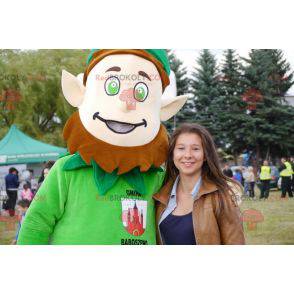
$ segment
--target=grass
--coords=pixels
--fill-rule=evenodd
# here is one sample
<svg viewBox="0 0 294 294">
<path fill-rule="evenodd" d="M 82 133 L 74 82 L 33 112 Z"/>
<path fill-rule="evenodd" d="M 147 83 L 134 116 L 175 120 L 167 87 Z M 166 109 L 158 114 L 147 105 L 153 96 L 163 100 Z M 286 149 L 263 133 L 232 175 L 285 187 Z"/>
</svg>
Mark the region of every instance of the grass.
<svg viewBox="0 0 294 294">
<path fill-rule="evenodd" d="M 256 230 L 248 230 L 247 223 L 244 223 L 244 228 L 246 239 L 246 244 L 256 244 L 265 245 L 269 244 L 274 245 L 281 245 L 294 244 L 294 199 L 288 198 L 281 200 L 279 191 L 271 191 L 268 200 L 252 200 L 244 199 L 241 205 L 241 210 L 242 212 L 247 209 L 254 209 L 260 211 L 264 217 L 264 221 L 257 224 Z"/>
<path fill-rule="evenodd" d="M 1 222 L 0 223 L 0 245 L 10 245 L 14 238 L 15 237 L 16 229 L 17 226 L 15 224 L 15 229 L 10 230 L 12 229 L 7 230 L 7 227 L 5 223 Z"/>
<path fill-rule="evenodd" d="M 253 209 L 258 210 L 264 215 L 264 221 L 257 224 L 256 230 L 248 230 L 246 222 L 244 224 L 244 228 L 246 239 L 246 244 L 258 244 L 262 245 L 275 244 L 279 244 L 283 245 L 290 244 L 294 244 L 294 199 L 287 198 L 284 200 L 280 200 L 280 192 L 271 190 L 269 199 L 265 200 L 252 200 L 244 199 L 241 205 L 241 210 L 242 212 L 247 209 Z M 6 225 L 0 221 L 0 244 L 11 244 L 12 241 L 15 235 L 15 230 L 7 230 Z"/>
</svg>

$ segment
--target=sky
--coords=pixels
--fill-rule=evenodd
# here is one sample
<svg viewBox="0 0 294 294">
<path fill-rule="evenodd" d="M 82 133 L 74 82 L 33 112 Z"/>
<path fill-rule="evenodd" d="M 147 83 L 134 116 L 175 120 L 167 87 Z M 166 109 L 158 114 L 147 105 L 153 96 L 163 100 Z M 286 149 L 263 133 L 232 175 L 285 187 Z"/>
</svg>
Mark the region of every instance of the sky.
<svg viewBox="0 0 294 294">
<path fill-rule="evenodd" d="M 176 52 L 177 57 L 183 61 L 188 70 L 188 72 L 193 70 L 192 69 L 198 64 L 196 64 L 196 60 L 199 55 L 200 50 L 196 49 L 175 49 L 175 54 Z M 282 49 L 285 57 L 291 65 L 292 72 L 294 69 L 294 49 Z M 211 49 L 210 51 L 214 54 L 219 64 L 222 61 L 223 57 L 223 49 Z M 250 49 L 236 49 L 237 54 L 242 57 L 248 57 L 248 54 Z M 287 94 L 290 95 L 294 95 L 294 86 L 292 86 L 289 90 Z"/>
</svg>

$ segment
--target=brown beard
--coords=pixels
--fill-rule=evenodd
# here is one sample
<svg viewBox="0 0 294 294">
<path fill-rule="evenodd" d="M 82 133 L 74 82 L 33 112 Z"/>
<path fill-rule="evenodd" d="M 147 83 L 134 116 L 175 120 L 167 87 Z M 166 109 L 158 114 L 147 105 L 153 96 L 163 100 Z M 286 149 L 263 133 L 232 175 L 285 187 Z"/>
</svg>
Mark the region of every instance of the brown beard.
<svg viewBox="0 0 294 294">
<path fill-rule="evenodd" d="M 67 144 L 67 148 L 71 154 L 78 152 L 82 158 L 87 164 L 91 164 L 92 159 L 104 170 L 109 174 L 118 168 L 118 174 L 126 173 L 136 167 L 139 167 L 141 172 L 147 172 L 151 166 L 159 167 L 166 161 L 168 149 L 168 136 L 165 128 L 162 124 L 157 135 L 150 143 L 142 146 L 126 147 L 112 145 L 98 139 L 89 133 L 84 127 L 77 111 L 68 119 L 63 131 L 63 136 Z"/>
</svg>

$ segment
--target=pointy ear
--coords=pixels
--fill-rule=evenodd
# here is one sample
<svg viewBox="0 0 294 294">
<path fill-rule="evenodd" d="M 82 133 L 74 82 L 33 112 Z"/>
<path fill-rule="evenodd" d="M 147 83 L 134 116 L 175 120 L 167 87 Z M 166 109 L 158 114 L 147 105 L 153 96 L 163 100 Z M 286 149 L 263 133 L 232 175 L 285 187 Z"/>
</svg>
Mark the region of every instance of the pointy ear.
<svg viewBox="0 0 294 294">
<path fill-rule="evenodd" d="M 162 102 L 160 116 L 161 121 L 165 121 L 169 119 L 177 113 L 183 106 L 187 100 L 188 99 L 188 95 L 183 95 L 179 96 L 171 98 L 165 98 Z"/>
<path fill-rule="evenodd" d="M 82 103 L 84 99 L 85 89 L 80 76 L 76 77 L 70 73 L 65 70 L 62 70 L 62 82 L 61 80 L 62 90 L 64 95 L 67 101 L 74 107 L 79 107 Z"/>
</svg>

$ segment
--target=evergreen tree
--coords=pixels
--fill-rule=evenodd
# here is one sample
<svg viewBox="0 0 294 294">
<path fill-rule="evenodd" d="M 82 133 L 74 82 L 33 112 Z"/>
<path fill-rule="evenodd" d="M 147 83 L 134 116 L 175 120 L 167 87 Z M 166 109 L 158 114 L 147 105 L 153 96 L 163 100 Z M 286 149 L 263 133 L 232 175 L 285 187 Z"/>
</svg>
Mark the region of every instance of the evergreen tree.
<svg viewBox="0 0 294 294">
<path fill-rule="evenodd" d="M 214 102 L 218 114 L 217 117 L 217 123 L 216 127 L 221 140 L 221 147 L 228 153 L 233 155 L 236 161 L 237 156 L 243 151 L 246 144 L 245 138 L 247 130 L 246 125 L 248 122 L 248 116 L 246 113 L 246 103 L 242 101 L 241 97 L 244 91 L 244 84 L 242 75 L 241 64 L 234 50 L 230 49 L 224 51 L 224 59 L 221 70 L 220 89 L 220 94 Z"/>
<path fill-rule="evenodd" d="M 198 66 L 192 74 L 191 91 L 194 97 L 192 101 L 193 105 L 194 114 L 192 122 L 196 122 L 202 125 L 208 129 L 214 137 L 214 138 L 218 143 L 221 139 L 217 128 L 218 115 L 216 107 L 216 102 L 220 94 L 219 78 L 220 78 L 215 58 L 208 49 L 205 49 L 200 52 L 200 56 L 197 60 Z"/>
<path fill-rule="evenodd" d="M 264 158 L 289 155 L 293 150 L 293 140 L 290 134 L 293 132 L 294 124 L 294 108 L 284 104 L 284 97 L 286 93 L 293 84 L 293 74 L 290 70 L 290 65 L 283 56 L 283 52 L 279 50 L 261 49 L 263 50 L 251 50 L 248 59 L 244 59 L 247 64 L 245 68 L 245 77 L 246 89 L 243 98 L 247 103 L 247 109 L 250 119 L 251 133 L 248 132 L 247 143 L 256 153 L 257 162 Z M 252 93 L 247 96 L 246 93 Z"/>
<path fill-rule="evenodd" d="M 183 66 L 183 62 L 178 58 L 172 50 L 167 50 L 169 60 L 171 69 L 175 74 L 176 80 L 177 92 L 177 96 L 187 94 L 189 90 L 189 81 L 187 77 L 187 71 L 186 67 Z M 180 111 L 173 117 L 164 123 L 170 133 L 174 130 L 174 128 L 178 126 L 178 124 L 189 120 L 191 113 L 189 101 L 186 102 L 186 103 Z"/>
</svg>

